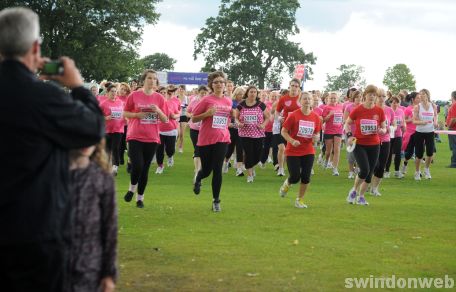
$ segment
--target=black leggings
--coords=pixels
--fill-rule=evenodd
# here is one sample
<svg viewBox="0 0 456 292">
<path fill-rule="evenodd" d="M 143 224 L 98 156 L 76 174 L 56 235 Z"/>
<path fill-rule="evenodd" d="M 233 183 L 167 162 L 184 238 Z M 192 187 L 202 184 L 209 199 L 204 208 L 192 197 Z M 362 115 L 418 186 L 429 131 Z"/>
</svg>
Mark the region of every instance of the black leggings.
<svg viewBox="0 0 456 292">
<path fill-rule="evenodd" d="M 310 182 L 311 171 L 313 166 L 314 158 L 314 154 L 308 154 L 310 155 L 298 156 L 287 156 L 287 165 L 289 174 L 288 183 L 291 184 L 296 184 L 300 180 L 302 184 L 309 184 Z"/>
<path fill-rule="evenodd" d="M 157 148 L 158 143 L 151 143 L 141 142 L 134 140 L 129 140 L 129 155 L 131 162 L 132 169 L 131 172 L 131 177 L 130 181 L 132 185 L 138 184 L 138 194 L 143 195 L 147 184 L 149 168 L 152 160 Z"/>
<path fill-rule="evenodd" d="M 263 164 L 266 163 L 267 160 L 269 156 L 269 151 L 272 146 L 273 150 L 274 151 L 272 151 L 274 163 L 272 164 L 276 165 L 277 163 L 277 158 L 278 146 L 273 146 L 273 136 L 272 132 L 265 132 L 266 137 L 264 138 L 263 143 L 263 152 L 261 157 L 261 161 Z"/>
<path fill-rule="evenodd" d="M 236 128 L 229 128 L 231 142 L 228 146 L 227 151 L 225 155 L 225 159 L 229 159 L 233 153 L 235 148 L 236 148 L 236 161 L 239 162 L 243 162 L 243 149 L 241 140 L 238 134 L 238 129 Z"/>
<path fill-rule="evenodd" d="M 390 142 L 382 142 L 380 146 L 380 149 L 377 163 L 374 170 L 374 175 L 378 178 L 383 178 L 386 163 L 389 155 L 390 147 Z"/>
<path fill-rule="evenodd" d="M 424 144 L 426 147 L 426 155 L 429 157 L 433 156 L 435 147 L 434 134 L 434 132 L 425 133 L 417 132 L 415 134 L 415 142 L 416 156 L 419 160 L 423 158 L 424 150 Z"/>
<path fill-rule="evenodd" d="M 405 160 L 409 160 L 412 157 L 416 150 L 416 132 L 411 135 L 404 154 Z"/>
<path fill-rule="evenodd" d="M 199 146 L 200 150 L 201 165 L 202 167 L 200 171 L 198 172 L 196 180 L 197 182 L 209 176 L 213 171 L 212 182 L 212 188 L 213 198 L 215 201 L 219 201 L 220 192 L 222 183 L 222 168 L 224 160 L 224 157 L 228 147 L 228 143 L 218 143 L 204 146 Z"/>
<path fill-rule="evenodd" d="M 126 141 L 127 129 L 128 131 L 126 124 L 124 127 L 124 133 L 122 135 L 119 151 L 119 153 L 120 163 L 123 164 L 124 162 L 124 154 L 126 149 L 127 149 Z"/>
<path fill-rule="evenodd" d="M 190 129 L 190 136 L 194 149 L 194 153 L 193 158 L 200 157 L 199 146 L 197 146 L 197 144 L 199 132 L 198 130 Z"/>
<path fill-rule="evenodd" d="M 380 145 L 370 145 L 372 146 L 364 145 L 356 145 L 356 146 L 353 152 L 355 157 L 356 162 L 360 170 L 358 174 L 358 178 L 365 180 L 366 183 L 370 183 L 374 170 L 376 164 L 378 159 L 380 149 Z"/>
<path fill-rule="evenodd" d="M 245 154 L 245 160 L 244 162 L 246 169 L 249 169 L 256 165 L 260 160 L 260 158 L 262 153 L 261 149 L 263 141 L 263 138 L 257 138 L 241 137 L 242 144 Z"/>
<path fill-rule="evenodd" d="M 399 171 L 401 159 L 401 157 L 402 137 L 395 137 L 397 138 L 392 138 L 390 142 L 390 149 L 388 157 L 385 168 L 386 171 L 389 172 L 393 154 L 395 155 L 394 162 L 394 167 L 395 171 Z"/>
<path fill-rule="evenodd" d="M 122 137 L 123 133 L 107 133 L 106 136 L 106 149 L 108 156 L 112 162 L 112 166 L 113 165 L 119 166 L 120 154 L 120 150 L 119 152 Z"/>
<path fill-rule="evenodd" d="M 174 155 L 175 151 L 176 136 L 171 136 L 161 135 L 160 133 L 160 138 L 161 144 L 158 145 L 156 152 L 156 157 L 157 163 L 160 167 L 163 163 L 164 157 L 165 150 L 166 152 L 166 156 L 171 157 Z"/>
</svg>

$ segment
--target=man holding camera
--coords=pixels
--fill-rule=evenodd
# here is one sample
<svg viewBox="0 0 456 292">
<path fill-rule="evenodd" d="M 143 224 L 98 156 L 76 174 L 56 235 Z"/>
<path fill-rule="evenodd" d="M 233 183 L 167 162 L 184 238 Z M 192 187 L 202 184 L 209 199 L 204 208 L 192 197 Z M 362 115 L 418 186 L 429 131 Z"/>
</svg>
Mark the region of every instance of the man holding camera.
<svg viewBox="0 0 456 292">
<path fill-rule="evenodd" d="M 104 135 L 104 120 L 96 100 L 90 92 L 83 87 L 83 80 L 73 61 L 67 57 L 60 58 L 63 68 L 62 74 L 48 77 L 71 89 L 71 96 L 55 85 L 38 80 L 35 74 L 47 61 L 40 56 L 40 35 L 38 15 L 27 8 L 8 8 L 0 11 L 0 54 L 3 58 L 0 64 L 0 123 L 2 127 L 2 139 L 0 146 L 3 164 L 0 170 L 0 283 L 3 291 L 65 291 L 65 280 L 66 260 L 64 244 L 69 235 L 68 225 L 70 218 L 68 187 L 69 179 L 69 149 L 81 148 L 96 144 Z"/>
</svg>

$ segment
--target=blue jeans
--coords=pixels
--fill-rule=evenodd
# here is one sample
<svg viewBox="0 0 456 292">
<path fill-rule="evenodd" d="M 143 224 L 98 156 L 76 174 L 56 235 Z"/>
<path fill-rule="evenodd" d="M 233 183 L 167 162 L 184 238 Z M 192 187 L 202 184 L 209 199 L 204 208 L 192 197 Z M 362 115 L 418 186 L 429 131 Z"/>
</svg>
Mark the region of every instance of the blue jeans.
<svg viewBox="0 0 456 292">
<path fill-rule="evenodd" d="M 448 137 L 450 149 L 452 151 L 451 162 L 450 166 L 456 168 L 456 135 L 448 135 Z"/>
</svg>

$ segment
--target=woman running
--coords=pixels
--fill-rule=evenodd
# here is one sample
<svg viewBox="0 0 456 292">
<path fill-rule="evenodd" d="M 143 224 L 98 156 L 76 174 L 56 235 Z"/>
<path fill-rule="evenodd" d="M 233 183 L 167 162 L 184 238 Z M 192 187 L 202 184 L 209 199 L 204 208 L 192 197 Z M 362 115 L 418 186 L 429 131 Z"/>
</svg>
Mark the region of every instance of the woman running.
<svg viewBox="0 0 456 292">
<path fill-rule="evenodd" d="M 157 168 L 155 174 L 162 174 L 164 170 L 164 161 L 165 151 L 168 158 L 167 165 L 168 167 L 172 167 L 174 163 L 173 155 L 175 154 L 176 142 L 176 138 L 178 134 L 178 124 L 177 120 L 179 120 L 181 112 L 181 107 L 180 100 L 173 96 L 173 95 L 177 88 L 170 84 L 167 88 L 162 87 L 158 88 L 160 93 L 165 93 L 166 103 L 167 109 L 169 114 L 169 118 L 168 122 L 163 123 L 162 121 L 159 125 L 160 137 L 160 143 L 157 147 L 156 154 Z"/>
<path fill-rule="evenodd" d="M 428 89 L 423 89 L 419 92 L 420 96 L 420 103 L 414 107 L 413 114 L 413 122 L 416 126 L 415 141 L 416 156 L 415 163 L 415 180 L 421 180 L 420 167 L 424 152 L 424 146 L 426 146 L 426 156 L 424 174 L 425 179 L 431 179 L 430 167 L 433 157 L 435 147 L 434 132 L 435 128 L 438 127 L 438 116 L 436 106 L 430 102 L 430 93 Z"/>
<path fill-rule="evenodd" d="M 167 123 L 168 119 L 165 98 L 154 90 L 158 85 L 157 73 L 153 70 L 149 69 L 144 71 L 141 78 L 144 83 L 143 89 L 133 92 L 128 98 L 124 110 L 124 116 L 129 119 L 129 124 L 127 138 L 132 170 L 131 171 L 130 184 L 129 189 L 124 198 L 125 202 L 130 202 L 137 190 L 137 200 L 136 204 L 138 208 L 144 208 L 144 193 L 147 185 L 149 168 L 153 157 L 160 142 L 159 129 L 159 121 Z"/>
<path fill-rule="evenodd" d="M 385 103 L 386 99 L 386 95 L 384 89 L 379 89 L 378 94 L 376 101 L 377 106 L 383 109 L 385 116 L 385 120 L 386 134 L 379 134 L 380 140 L 380 147 L 378 161 L 375 167 L 371 187 L 371 194 L 375 196 L 382 196 L 378 189 L 384 174 L 386 162 L 388 158 L 390 147 L 390 141 L 391 137 L 390 135 L 391 125 L 393 133 L 397 127 L 396 122 L 394 115 L 394 111 L 389 107 Z"/>
<path fill-rule="evenodd" d="M 186 115 L 186 110 L 189 103 L 189 99 L 187 95 L 186 94 L 186 89 L 185 85 L 179 85 L 177 92 L 178 99 L 180 100 L 180 106 L 181 110 L 179 120 L 179 127 L 177 140 L 178 148 L 179 153 L 183 153 L 184 137 L 186 127 L 188 122 L 188 118 Z"/>
<path fill-rule="evenodd" d="M 125 120 L 124 131 L 121 140 L 121 142 L 119 152 L 119 161 L 120 165 L 124 165 L 124 155 L 127 148 L 126 144 L 127 122 Z M 118 96 L 120 100 L 122 100 L 125 105 L 127 100 L 127 99 L 131 92 L 130 85 L 129 87 L 128 83 L 122 82 L 120 85 L 119 94 Z"/>
<path fill-rule="evenodd" d="M 201 122 L 194 123 L 191 118 L 193 117 L 193 110 L 198 104 L 202 98 L 208 94 L 208 90 L 206 86 L 202 85 L 198 87 L 198 93 L 191 101 L 187 109 L 187 116 L 189 119 L 190 136 L 194 149 L 193 159 L 194 163 L 194 178 L 193 183 L 195 182 L 197 174 L 201 168 L 201 164 L 199 148 L 197 145 L 198 138 Z"/>
<path fill-rule="evenodd" d="M 403 178 L 403 174 L 400 171 L 401 158 L 402 138 L 403 133 L 405 132 L 406 126 L 404 118 L 404 112 L 400 106 L 400 99 L 394 95 L 391 99 L 391 107 L 394 113 L 396 123 L 397 127 L 394 134 L 394 138 L 391 138 L 390 145 L 390 151 L 387 162 L 385 168 L 385 172 L 384 177 L 389 179 L 390 175 L 389 171 L 392 160 L 393 153 L 394 155 L 394 168 L 395 170 L 394 177 L 399 178 Z"/>
<path fill-rule="evenodd" d="M 321 121 L 319 116 L 313 112 L 311 108 L 312 102 L 310 92 L 302 92 L 300 100 L 301 108 L 289 114 L 287 119 L 282 126 L 281 134 L 287 142 L 285 153 L 286 153 L 289 176 L 282 185 L 279 192 L 282 197 L 286 195 L 291 185 L 300 182 L 299 192 L 295 202 L 295 207 L 300 208 L 308 208 L 303 200 L 310 181 L 311 172 L 315 155 L 315 150 L 313 146 L 314 142 L 319 140 L 319 135 L 321 127 Z"/>
<path fill-rule="evenodd" d="M 356 139 L 356 145 L 354 152 L 356 162 L 360 170 L 355 180 L 354 184 L 347 197 L 347 202 L 351 204 L 355 203 L 362 205 L 369 205 L 365 199 L 364 195 L 371 180 L 374 169 L 377 162 L 380 148 L 380 140 L 379 136 L 386 133 L 385 115 L 383 109 L 375 105 L 375 100 L 377 97 L 378 88 L 373 85 L 368 85 L 365 90 L 363 96 L 365 100 L 363 103 L 352 111 L 346 121 L 344 128 L 346 132 L 347 140 L 348 145 L 352 145 Z M 354 135 L 351 131 L 351 124 L 355 122 L 356 128 Z M 356 202 L 357 195 L 359 196 Z"/>
<path fill-rule="evenodd" d="M 124 123 L 125 125 L 123 114 L 124 103 L 121 99 L 117 97 L 117 88 L 113 83 L 106 88 L 107 91 L 106 100 L 99 105 L 105 117 L 106 135 L 106 147 L 109 160 L 112 164 L 112 171 L 113 175 L 117 175 L 120 158 L 120 150 L 121 141 L 124 131 Z"/>
<path fill-rule="evenodd" d="M 362 94 L 360 91 L 357 90 L 351 93 L 351 95 L 352 103 L 348 104 L 345 109 L 344 114 L 344 123 L 345 123 L 351 112 L 357 107 L 361 104 L 361 100 Z M 355 177 L 355 164 L 356 162 L 355 157 L 353 152 L 347 152 L 348 169 L 349 171 L 348 178 L 350 179 L 354 179 Z M 355 133 L 356 129 L 356 126 L 353 122 L 351 125 L 351 133 Z"/>
<path fill-rule="evenodd" d="M 258 91 L 256 87 L 251 85 L 246 90 L 244 96 L 244 101 L 238 104 L 237 108 L 234 114 L 238 128 L 240 138 L 245 155 L 245 166 L 248 172 L 247 183 L 253 183 L 255 174 L 254 166 L 260 162 L 262 151 L 261 152 L 263 141 L 265 135 L 264 130 L 269 118 L 269 113 L 266 109 L 266 105 L 258 99 Z"/>
<path fill-rule="evenodd" d="M 200 194 L 201 180 L 209 176 L 213 171 L 212 182 L 212 193 L 213 197 L 212 208 L 214 212 L 221 212 L 220 199 L 220 192 L 222 184 L 222 168 L 224 159 L 230 139 L 228 124 L 232 114 L 232 100 L 228 97 L 224 96 L 224 92 L 226 80 L 225 74 L 220 71 L 209 73 L 208 80 L 208 86 L 211 90 L 211 94 L 201 99 L 193 110 L 192 122 L 196 123 L 202 121 L 198 139 L 198 143 L 202 168 L 198 173 L 194 185 L 193 190 L 196 195 Z"/>
<path fill-rule="evenodd" d="M 415 142 L 416 130 L 416 124 L 413 123 L 413 113 L 414 107 L 420 104 L 421 99 L 419 93 L 413 92 L 406 96 L 406 101 L 410 104 L 404 111 L 404 117 L 406 124 L 406 132 L 404 133 L 403 140 L 402 149 L 404 152 L 404 163 L 402 171 L 403 176 L 406 173 L 407 169 L 408 162 L 415 153 L 416 141 Z"/>
<path fill-rule="evenodd" d="M 343 129 L 343 115 L 342 106 L 338 102 L 338 95 L 334 92 L 330 94 L 329 101 L 322 113 L 323 121 L 325 123 L 324 140 L 326 147 L 325 161 L 325 165 L 327 169 L 333 169 L 333 176 L 339 176 L 338 167 L 340 156 L 340 151 Z M 332 153 L 332 161 L 329 160 Z"/>
</svg>

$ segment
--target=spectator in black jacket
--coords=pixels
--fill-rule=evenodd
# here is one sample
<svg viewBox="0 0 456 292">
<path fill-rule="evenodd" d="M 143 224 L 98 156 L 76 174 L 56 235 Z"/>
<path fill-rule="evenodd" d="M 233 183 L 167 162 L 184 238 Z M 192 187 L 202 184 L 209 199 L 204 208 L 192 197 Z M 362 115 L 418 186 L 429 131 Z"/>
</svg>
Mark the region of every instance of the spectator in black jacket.
<svg viewBox="0 0 456 292">
<path fill-rule="evenodd" d="M 104 135 L 104 121 L 96 100 L 88 89 L 83 88 L 83 80 L 73 61 L 66 57 L 61 58 L 64 69 L 63 75 L 49 77 L 71 90 L 71 96 L 55 85 L 38 80 L 35 73 L 45 63 L 40 53 L 39 22 L 38 15 L 27 8 L 8 8 L 0 11 L 0 54 L 4 59 L 0 64 L 0 124 L 2 128 L 0 150 L 2 157 L 2 166 L 0 170 L 0 278 L 1 291 L 65 291 L 67 261 L 64 244 L 68 237 L 70 212 L 69 200 L 69 149 L 80 148 L 96 144 Z"/>
</svg>

